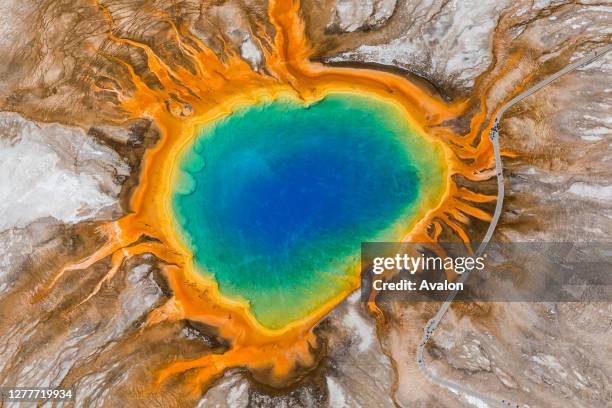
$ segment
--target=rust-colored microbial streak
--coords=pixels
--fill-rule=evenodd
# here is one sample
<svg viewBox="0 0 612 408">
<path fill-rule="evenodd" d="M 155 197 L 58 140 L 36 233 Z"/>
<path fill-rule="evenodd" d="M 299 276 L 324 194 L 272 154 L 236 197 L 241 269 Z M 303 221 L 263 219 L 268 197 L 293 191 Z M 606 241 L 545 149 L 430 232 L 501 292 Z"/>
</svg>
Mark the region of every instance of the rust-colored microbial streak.
<svg viewBox="0 0 612 408">
<path fill-rule="evenodd" d="M 116 57 L 109 56 L 126 75 L 111 81 L 114 86 L 99 91 L 116 93 L 122 107 L 134 118 L 147 117 L 155 121 L 161 132 L 161 141 L 145 155 L 140 184 L 131 199 L 132 213 L 99 229 L 106 243 L 97 251 L 79 262 L 65 266 L 38 292 L 37 299 L 45 295 L 65 272 L 85 269 L 109 256 L 113 265 L 107 275 L 84 301 L 95 295 L 105 280 L 110 279 L 127 258 L 144 253 L 154 254 L 166 265 L 163 270 L 174 295 L 172 299 L 149 315 L 143 330 L 162 321 L 188 319 L 214 327 L 231 346 L 224 354 L 206 355 L 196 360 L 175 362 L 159 369 L 157 379 L 160 384 L 175 375 L 192 370 L 185 379 L 197 394 L 228 368 L 245 367 L 272 386 L 293 382 L 299 374 L 298 368 L 314 365 L 313 348 L 318 347 L 312 328 L 350 292 L 342 293 L 314 313 L 279 330 L 271 330 L 262 326 L 252 317 L 247 304 L 226 299 L 221 295 L 215 282 L 194 271 L 189 250 L 178 239 L 170 207 L 170 195 L 177 154 L 194 137 L 197 127 L 227 115 L 238 108 L 280 97 L 293 97 L 308 102 L 319 100 L 330 92 L 359 92 L 390 101 L 405 111 L 407 117 L 431 142 L 441 145 L 447 162 L 446 190 L 438 203 L 423 203 L 422 215 L 416 225 L 406 225 L 406 240 L 435 241 L 445 224 L 469 245 L 469 238 L 464 228 L 469 216 L 488 221 L 489 214 L 470 204 L 494 201 L 496 197 L 482 195 L 456 185 L 451 178 L 456 173 L 476 182 L 494 177 L 492 149 L 488 138 L 479 136 L 490 124 L 485 122 L 487 116 L 485 100 L 481 101 L 482 111 L 475 115 L 468 135 L 459 135 L 443 126 L 444 122 L 467 113 L 468 101 L 448 104 L 405 79 L 391 74 L 372 70 L 329 67 L 308 61 L 311 52 L 299 14 L 299 4 L 290 0 L 269 0 L 269 17 L 275 29 L 274 39 L 262 37 L 265 68 L 256 72 L 239 56 L 228 50 L 223 60 L 185 28 L 165 19 L 173 29 L 177 45 L 194 67 L 190 70 L 163 59 L 145 44 L 112 34 L 112 15 L 106 12 L 110 27 L 108 38 L 127 47 L 137 47 L 146 54 L 148 68 L 162 86 L 149 87 L 128 63 Z M 382 312 L 371 302 L 371 309 L 382 319 Z M 359 286 L 357 273 L 352 290 Z"/>
</svg>

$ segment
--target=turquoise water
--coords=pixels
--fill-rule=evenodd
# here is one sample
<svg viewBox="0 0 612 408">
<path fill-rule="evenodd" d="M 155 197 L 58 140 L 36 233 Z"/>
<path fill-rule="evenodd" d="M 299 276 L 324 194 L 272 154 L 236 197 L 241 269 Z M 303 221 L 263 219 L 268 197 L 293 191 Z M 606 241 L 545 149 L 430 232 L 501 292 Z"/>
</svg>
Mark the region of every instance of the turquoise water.
<svg viewBox="0 0 612 408">
<path fill-rule="evenodd" d="M 225 297 L 250 301 L 254 317 L 267 328 L 278 328 L 307 315 L 350 286 L 349 266 L 359 259 L 360 242 L 364 241 L 397 239 L 409 224 L 420 201 L 428 194 L 423 184 L 440 183 L 440 177 L 429 162 L 436 163 L 430 146 L 412 131 L 398 109 L 387 103 L 352 94 L 334 94 L 311 106 L 287 100 L 252 106 L 203 128 L 179 159 L 180 172 L 172 200 L 181 235 L 194 255 L 194 261 L 203 274 L 213 275 Z"/>
</svg>

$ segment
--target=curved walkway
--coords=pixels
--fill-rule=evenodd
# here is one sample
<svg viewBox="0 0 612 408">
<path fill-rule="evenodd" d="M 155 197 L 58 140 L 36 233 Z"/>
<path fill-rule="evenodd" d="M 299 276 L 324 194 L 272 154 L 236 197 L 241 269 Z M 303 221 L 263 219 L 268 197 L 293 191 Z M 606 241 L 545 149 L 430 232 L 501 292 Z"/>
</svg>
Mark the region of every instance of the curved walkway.
<svg viewBox="0 0 612 408">
<path fill-rule="evenodd" d="M 498 195 L 494 214 L 491 222 L 481 243 L 473 256 L 478 257 L 482 255 L 491 239 L 501 215 L 504 197 L 504 184 L 503 171 L 499 143 L 499 124 L 505 112 L 511 107 L 562 76 L 583 66 L 588 64 L 612 50 L 612 45 L 608 45 L 567 66 L 559 71 L 549 76 L 510 100 L 500 108 L 494 119 L 494 124 L 490 132 L 490 139 L 493 143 L 495 159 L 495 168 L 497 177 Z M 419 369 L 424 376 L 434 383 L 481 400 L 487 404 L 497 407 L 521 407 L 518 403 L 512 402 L 483 394 L 479 392 L 465 387 L 436 375 L 427 368 L 424 358 L 424 350 L 426 345 L 432 337 L 433 333 L 448 310 L 457 293 L 456 290 L 451 292 L 434 317 L 428 321 L 424 329 L 424 334 L 420 343 L 417 348 L 416 358 Z M 464 283 L 469 275 L 470 271 L 466 271 L 457 281 Z"/>
</svg>

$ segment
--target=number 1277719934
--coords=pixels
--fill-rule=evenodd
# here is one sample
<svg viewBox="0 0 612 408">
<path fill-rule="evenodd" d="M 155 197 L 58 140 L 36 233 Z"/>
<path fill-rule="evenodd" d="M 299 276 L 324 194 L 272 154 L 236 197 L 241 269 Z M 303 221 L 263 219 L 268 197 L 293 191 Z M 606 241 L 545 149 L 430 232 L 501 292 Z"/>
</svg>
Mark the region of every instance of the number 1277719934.
<svg viewBox="0 0 612 408">
<path fill-rule="evenodd" d="M 33 402 L 56 401 L 73 401 L 75 396 L 74 390 L 70 389 L 43 387 L 2 387 L 0 390 L 0 401 L 9 402 Z"/>
</svg>

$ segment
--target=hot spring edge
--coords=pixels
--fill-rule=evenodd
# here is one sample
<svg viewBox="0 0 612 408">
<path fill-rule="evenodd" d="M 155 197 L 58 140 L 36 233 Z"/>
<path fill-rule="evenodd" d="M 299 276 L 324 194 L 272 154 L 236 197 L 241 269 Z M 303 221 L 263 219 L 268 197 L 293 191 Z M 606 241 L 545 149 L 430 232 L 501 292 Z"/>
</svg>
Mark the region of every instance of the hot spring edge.
<svg viewBox="0 0 612 408">
<path fill-rule="evenodd" d="M 399 241 L 423 215 L 440 201 L 446 186 L 446 167 L 441 146 L 425 137 L 397 105 L 378 98 L 354 93 L 333 93 L 310 105 L 288 98 L 244 108 L 224 118 L 201 127 L 177 159 L 171 202 L 177 233 L 193 255 L 193 261 L 200 274 L 214 277 L 224 298 L 249 302 L 252 314 L 259 323 L 270 329 L 277 329 L 306 316 L 337 297 L 354 289 L 357 281 L 360 243 L 364 241 Z"/>
</svg>

